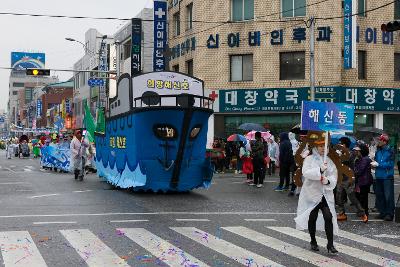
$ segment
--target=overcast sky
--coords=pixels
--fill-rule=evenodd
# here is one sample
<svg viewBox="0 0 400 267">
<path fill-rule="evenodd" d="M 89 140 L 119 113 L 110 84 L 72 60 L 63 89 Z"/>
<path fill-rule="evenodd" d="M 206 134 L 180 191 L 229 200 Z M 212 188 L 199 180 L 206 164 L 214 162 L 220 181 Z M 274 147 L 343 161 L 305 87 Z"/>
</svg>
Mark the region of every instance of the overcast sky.
<svg viewBox="0 0 400 267">
<path fill-rule="evenodd" d="M 11 63 L 11 52 L 42 52 L 46 54 L 46 68 L 63 69 L 72 69 L 73 64 L 82 56 L 84 51 L 80 44 L 66 41 L 65 37 L 73 38 L 77 40 L 84 41 L 86 31 L 90 28 L 96 28 L 100 33 L 112 35 L 126 23 L 125 21 L 76 19 L 56 18 L 25 17 L 19 16 L 0 15 L 0 32 L 1 36 L 0 47 L 0 67 L 10 67 Z M 54 0 L 43 0 L 39 1 L 25 0 L 1 0 L 0 7 L 0 12 L 25 13 L 77 16 L 104 17 L 133 18 L 136 15 L 145 7 L 152 7 L 152 0 L 70 0 L 66 1 Z M 10 70 L 0 70 L 0 109 L 7 109 Z M 52 75 L 58 75 L 61 82 L 62 81 L 72 77 L 72 73 L 62 72 L 52 72 Z"/>
</svg>

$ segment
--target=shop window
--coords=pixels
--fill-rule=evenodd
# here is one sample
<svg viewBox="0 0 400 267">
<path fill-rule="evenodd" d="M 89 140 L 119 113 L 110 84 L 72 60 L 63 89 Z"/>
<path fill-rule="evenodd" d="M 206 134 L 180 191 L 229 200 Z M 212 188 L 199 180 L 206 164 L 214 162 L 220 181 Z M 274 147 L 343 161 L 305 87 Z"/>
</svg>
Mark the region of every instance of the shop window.
<svg viewBox="0 0 400 267">
<path fill-rule="evenodd" d="M 394 19 L 396 20 L 400 19 L 400 1 L 396 1 L 394 4 Z"/>
<path fill-rule="evenodd" d="M 186 65 L 187 73 L 189 76 L 193 76 L 193 60 L 190 60 L 186 62 Z"/>
<path fill-rule="evenodd" d="M 231 0 L 231 8 L 232 6 L 231 15 L 232 21 L 236 21 L 251 20 L 254 18 L 254 0 Z"/>
<path fill-rule="evenodd" d="M 305 16 L 306 14 L 306 0 L 281 0 L 281 7 L 282 17 L 292 17 Z"/>
<path fill-rule="evenodd" d="M 280 80 L 304 80 L 305 78 L 305 53 L 304 51 L 302 52 L 286 52 L 280 53 Z"/>
<path fill-rule="evenodd" d="M 175 72 L 179 72 L 179 65 L 174 65 L 173 67 L 172 65 L 172 70 Z"/>
<path fill-rule="evenodd" d="M 394 53 L 394 80 L 396 81 L 400 81 L 400 53 Z"/>
<path fill-rule="evenodd" d="M 360 16 L 365 17 L 366 15 L 365 11 L 366 7 L 366 0 L 358 0 L 358 16 Z"/>
<path fill-rule="evenodd" d="M 174 36 L 179 36 L 180 34 L 180 12 L 177 12 L 177 13 L 173 15 L 173 20 L 174 32 Z"/>
<path fill-rule="evenodd" d="M 253 79 L 253 56 L 252 54 L 250 55 L 234 55 L 230 56 L 230 81 L 234 82 L 237 81 L 252 81 Z"/>
<path fill-rule="evenodd" d="M 187 21 L 187 30 L 191 30 L 193 27 L 193 3 L 191 3 L 186 7 L 186 11 L 187 17 L 186 15 Z"/>
<path fill-rule="evenodd" d="M 25 91 L 25 103 L 28 103 L 32 101 L 32 99 L 33 89 L 31 88 L 26 88 Z"/>
<path fill-rule="evenodd" d="M 359 50 L 358 53 L 358 79 L 362 80 L 366 79 L 366 51 L 363 51 Z"/>
</svg>

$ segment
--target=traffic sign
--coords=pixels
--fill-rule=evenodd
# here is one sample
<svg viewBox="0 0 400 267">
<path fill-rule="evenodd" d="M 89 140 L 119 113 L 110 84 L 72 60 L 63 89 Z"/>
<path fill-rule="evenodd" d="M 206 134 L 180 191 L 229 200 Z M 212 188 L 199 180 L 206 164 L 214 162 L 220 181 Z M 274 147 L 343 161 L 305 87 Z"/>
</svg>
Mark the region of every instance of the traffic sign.
<svg viewBox="0 0 400 267">
<path fill-rule="evenodd" d="M 104 86 L 104 80 L 102 79 L 101 79 L 92 78 L 88 79 L 88 85 L 92 87 L 95 86 Z"/>
</svg>

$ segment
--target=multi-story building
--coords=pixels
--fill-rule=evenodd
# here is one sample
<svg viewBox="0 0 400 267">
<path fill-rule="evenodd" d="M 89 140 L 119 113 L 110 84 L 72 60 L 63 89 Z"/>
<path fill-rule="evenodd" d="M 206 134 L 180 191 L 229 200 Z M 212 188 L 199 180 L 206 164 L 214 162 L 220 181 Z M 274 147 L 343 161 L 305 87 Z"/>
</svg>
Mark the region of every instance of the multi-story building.
<svg viewBox="0 0 400 267">
<path fill-rule="evenodd" d="M 315 100 L 320 101 L 327 101 L 351 103 L 355 105 L 355 128 L 363 126 L 374 126 L 385 130 L 397 137 L 400 127 L 400 38 L 398 33 L 381 32 L 381 24 L 400 18 L 400 3 L 389 0 L 358 0 L 358 16 L 353 16 L 357 21 L 357 65 L 351 69 L 344 69 L 344 44 L 344 5 L 343 1 L 293 0 L 275 0 L 271 1 L 253 0 L 216 0 L 212 1 L 170 0 L 168 17 L 173 21 L 169 25 L 169 47 L 173 49 L 170 64 L 171 69 L 190 74 L 204 80 L 206 87 L 215 100 L 215 136 L 226 136 L 237 131 L 239 124 L 247 122 L 256 122 L 275 133 L 288 130 L 300 122 L 301 101 L 310 99 L 310 39 L 314 34 L 315 52 Z M 311 33 L 311 17 L 315 17 L 315 30 Z"/>
</svg>

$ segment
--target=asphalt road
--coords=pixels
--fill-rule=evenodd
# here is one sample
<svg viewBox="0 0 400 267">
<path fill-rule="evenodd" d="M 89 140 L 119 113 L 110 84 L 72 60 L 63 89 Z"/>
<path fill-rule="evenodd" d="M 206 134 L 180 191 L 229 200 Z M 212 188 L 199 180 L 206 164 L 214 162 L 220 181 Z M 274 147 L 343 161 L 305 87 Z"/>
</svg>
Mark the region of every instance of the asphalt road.
<svg viewBox="0 0 400 267">
<path fill-rule="evenodd" d="M 367 224 L 359 222 L 351 206 L 348 206 L 349 220 L 340 224 L 342 237 L 335 237 L 335 244 L 340 253 L 336 256 L 330 256 L 325 252 L 326 240 L 319 241 L 321 251 L 317 253 L 309 251 L 308 233 L 296 231 L 294 221 L 298 198 L 287 196 L 287 192 L 281 193 L 272 191 L 277 183 L 277 177 L 268 177 L 264 187 L 259 189 L 244 184 L 244 175 L 218 174 L 209 190 L 195 190 L 190 193 L 176 194 L 135 193 L 128 190 L 118 190 L 101 181 L 94 175 L 88 175 L 83 182 L 75 181 L 71 175 L 41 170 L 37 159 L 5 159 L 5 154 L 0 151 L 0 232 L 1 262 L 6 266 L 205 266 L 375 266 L 400 266 L 400 224 L 372 220 Z M 400 180 L 396 177 L 396 197 L 400 189 Z M 321 238 L 325 238 L 324 233 L 317 233 Z M 372 204 L 375 196 L 371 195 Z"/>
</svg>

